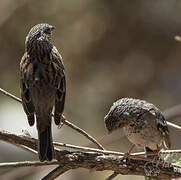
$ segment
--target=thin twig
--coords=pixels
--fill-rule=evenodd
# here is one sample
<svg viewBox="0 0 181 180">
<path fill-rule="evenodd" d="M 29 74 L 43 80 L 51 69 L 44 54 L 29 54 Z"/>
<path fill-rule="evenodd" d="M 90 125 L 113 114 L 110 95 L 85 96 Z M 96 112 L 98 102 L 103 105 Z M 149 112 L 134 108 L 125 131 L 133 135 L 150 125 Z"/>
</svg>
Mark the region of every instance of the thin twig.
<svg viewBox="0 0 181 180">
<path fill-rule="evenodd" d="M 64 124 L 65 124 L 75 130 L 80 133 L 88 139 L 97 145 L 97 147 L 103 150 L 104 150 L 104 147 L 94 138 L 86 132 L 77 126 L 65 119 L 67 118 L 64 116 L 63 116 L 62 120 Z"/>
<path fill-rule="evenodd" d="M 125 153 L 113 151 L 103 150 L 98 149 L 94 148 L 79 146 L 69 144 L 54 142 L 53 144 L 57 146 L 65 147 L 79 150 L 86 152 L 92 152 L 101 153 L 105 155 L 111 155 L 120 156 L 124 157 L 125 155 Z M 140 159 L 141 160 L 145 160 L 145 158 L 144 157 L 140 157 L 140 156 L 151 155 L 157 155 L 157 153 L 156 152 L 150 153 L 141 152 L 139 153 L 135 153 L 128 155 L 132 158 Z M 163 153 L 166 154 L 166 152 Z M 162 153 L 161 151 L 160 154 Z"/>
<path fill-rule="evenodd" d="M 110 155 L 124 156 L 125 153 L 118 152 L 112 151 L 102 150 L 94 148 L 79 146 L 69 144 L 54 142 L 53 144 L 57 146 L 65 147 L 74 149 L 81 150 L 85 152 L 94 152 L 101 153 L 107 155 L 111 154 Z"/>
<path fill-rule="evenodd" d="M 36 155 L 38 154 L 38 152 L 26 146 L 20 145 L 16 145 L 16 146 L 21 148 L 22 149 L 32 153 Z"/>
<path fill-rule="evenodd" d="M 68 144 L 56 142 L 52 143 L 57 146 L 69 148 L 79 150 L 86 152 L 94 152 L 101 153 L 106 155 L 110 155 L 123 156 L 125 155 L 125 153 L 113 151 L 103 150 L 98 149 L 94 148 L 87 147 L 81 146 L 79 146 Z M 181 152 L 181 150 L 164 150 L 159 152 L 160 155 L 169 154 L 180 154 Z M 144 152 L 139 152 L 137 153 L 132 153 L 128 156 L 134 157 L 138 156 L 153 155 L 157 155 L 157 153 L 155 152 L 151 153 L 147 153 L 147 154 Z"/>
<path fill-rule="evenodd" d="M 167 125 L 174 128 L 181 130 L 181 126 L 175 124 L 167 121 Z"/>
<path fill-rule="evenodd" d="M 67 167 L 66 165 L 66 167 L 62 165 L 59 166 L 53 170 L 40 180 L 50 180 L 54 179 L 62 174 L 67 171 L 73 168 L 71 167 Z"/>
<path fill-rule="evenodd" d="M 22 100 L 19 98 L 13 95 L 1 88 L 0 87 L 0 92 L 5 95 L 13 99 L 18 102 L 22 103 Z"/>
<path fill-rule="evenodd" d="M 37 161 L 28 161 L 16 162 L 12 162 L 0 163 L 0 168 L 13 168 L 24 167 L 28 167 L 32 166 L 35 167 L 40 166 L 51 165 L 55 165 L 59 164 L 59 162 L 55 160 L 54 161 L 50 161 L 52 162 L 48 161 L 43 162 Z"/>
<path fill-rule="evenodd" d="M 118 172 L 114 172 L 104 180 L 111 180 L 113 179 L 118 175 L 120 174 Z"/>
<path fill-rule="evenodd" d="M 77 126 L 72 123 L 71 123 L 67 120 L 66 119 L 64 115 L 62 119 L 62 120 L 64 124 L 65 124 L 78 132 L 87 138 L 98 146 L 98 148 L 103 149 L 104 149 L 102 145 L 94 138 L 83 130 Z M 0 92 L 9 97 L 17 101 L 18 102 L 22 103 L 22 100 L 11 94 L 1 88 L 0 87 Z"/>
<path fill-rule="evenodd" d="M 181 152 L 181 150 L 164 150 L 159 152 L 160 155 L 169 154 L 180 154 Z M 147 153 L 147 154 L 144 152 L 141 152 L 137 153 L 133 153 L 130 155 L 135 156 L 149 155 L 153 155 L 156 153 Z"/>
</svg>

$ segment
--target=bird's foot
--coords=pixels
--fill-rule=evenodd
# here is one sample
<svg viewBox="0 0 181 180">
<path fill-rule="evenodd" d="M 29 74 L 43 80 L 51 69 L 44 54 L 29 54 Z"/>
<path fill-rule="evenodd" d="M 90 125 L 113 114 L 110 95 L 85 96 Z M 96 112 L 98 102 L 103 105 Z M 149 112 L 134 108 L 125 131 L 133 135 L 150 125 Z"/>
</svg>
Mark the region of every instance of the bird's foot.
<svg viewBox="0 0 181 180">
<path fill-rule="evenodd" d="M 129 159 L 130 155 L 130 153 L 126 152 L 125 154 L 124 152 L 123 159 Z"/>
<path fill-rule="evenodd" d="M 135 146 L 136 145 L 132 145 L 128 152 L 124 153 L 123 158 L 124 159 L 129 159 L 131 152 Z"/>
</svg>

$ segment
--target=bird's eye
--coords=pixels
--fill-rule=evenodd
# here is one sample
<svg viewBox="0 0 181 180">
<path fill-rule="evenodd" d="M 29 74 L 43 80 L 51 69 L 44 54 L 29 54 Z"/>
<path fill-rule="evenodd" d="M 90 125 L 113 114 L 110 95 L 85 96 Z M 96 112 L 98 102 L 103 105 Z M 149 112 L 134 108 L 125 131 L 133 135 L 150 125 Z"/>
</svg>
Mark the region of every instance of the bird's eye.
<svg viewBox="0 0 181 180">
<path fill-rule="evenodd" d="M 51 30 L 48 28 L 44 30 L 44 33 L 47 34 L 51 34 Z"/>
</svg>

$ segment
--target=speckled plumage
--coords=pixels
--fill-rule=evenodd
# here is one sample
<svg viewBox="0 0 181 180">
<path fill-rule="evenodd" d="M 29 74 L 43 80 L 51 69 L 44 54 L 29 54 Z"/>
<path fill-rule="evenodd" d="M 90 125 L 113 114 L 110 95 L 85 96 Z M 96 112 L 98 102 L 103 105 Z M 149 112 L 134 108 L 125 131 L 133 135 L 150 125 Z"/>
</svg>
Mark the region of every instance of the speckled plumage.
<svg viewBox="0 0 181 180">
<path fill-rule="evenodd" d="M 21 94 L 23 106 L 25 112 L 27 116 L 28 120 L 30 126 L 34 125 L 36 115 L 37 126 L 39 142 L 38 148 L 40 161 L 46 160 L 51 161 L 54 155 L 52 140 L 51 127 L 51 116 L 54 106 L 54 116 L 55 124 L 58 125 L 60 121 L 64 108 L 66 88 L 65 73 L 61 55 L 58 52 L 55 46 L 51 42 L 51 37 L 54 27 L 48 24 L 38 24 L 33 27 L 28 34 L 26 38 L 25 45 L 25 53 L 21 60 L 20 67 L 20 74 Z"/>
<path fill-rule="evenodd" d="M 170 144 L 169 133 L 165 119 L 160 110 L 152 104 L 142 100 L 129 98 L 122 98 L 114 103 L 107 115 L 104 118 L 106 126 L 106 127 L 110 133 L 111 132 L 119 128 L 123 128 L 126 135 L 131 142 L 136 145 L 142 147 L 148 148 L 152 150 L 159 150 L 162 144 L 164 143 L 164 145 L 168 148 L 170 148 Z"/>
</svg>

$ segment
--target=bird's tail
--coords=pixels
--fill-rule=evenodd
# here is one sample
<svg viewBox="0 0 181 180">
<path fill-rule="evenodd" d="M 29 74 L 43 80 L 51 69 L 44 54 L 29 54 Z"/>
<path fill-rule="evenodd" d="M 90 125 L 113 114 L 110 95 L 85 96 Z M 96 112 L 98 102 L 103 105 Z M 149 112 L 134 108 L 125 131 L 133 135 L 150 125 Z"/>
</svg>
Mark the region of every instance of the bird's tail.
<svg viewBox="0 0 181 180">
<path fill-rule="evenodd" d="M 54 153 L 54 149 L 52 139 L 51 126 L 51 122 L 50 124 L 42 127 L 40 126 L 38 127 L 37 125 L 38 133 L 38 140 L 39 138 L 38 147 L 38 152 L 40 161 L 46 161 L 44 160 L 51 161 L 53 159 Z M 38 123 L 38 120 L 37 121 Z"/>
<path fill-rule="evenodd" d="M 164 137 L 164 145 L 166 149 L 170 149 L 171 148 L 171 144 L 169 134 L 167 131 L 166 134 L 165 132 L 163 139 Z"/>
</svg>

